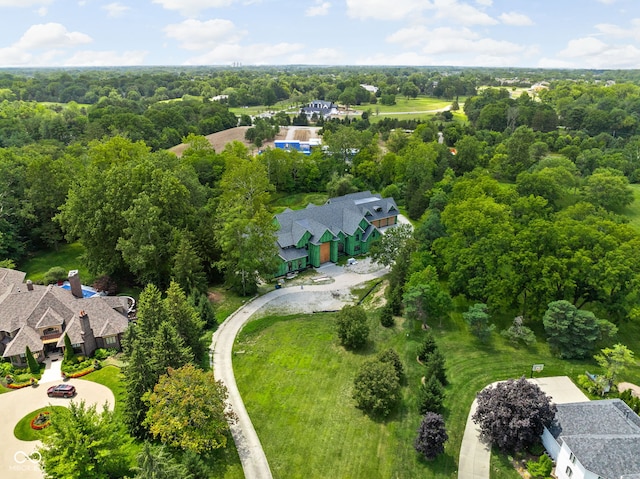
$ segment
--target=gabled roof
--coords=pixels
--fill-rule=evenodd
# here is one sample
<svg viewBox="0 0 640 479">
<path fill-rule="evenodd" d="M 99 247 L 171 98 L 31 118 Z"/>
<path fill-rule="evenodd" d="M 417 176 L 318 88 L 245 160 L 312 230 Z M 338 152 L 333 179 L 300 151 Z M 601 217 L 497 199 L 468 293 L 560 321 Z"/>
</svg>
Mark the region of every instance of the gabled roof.
<svg viewBox="0 0 640 479">
<path fill-rule="evenodd" d="M 295 248 L 306 233 L 310 234 L 309 242 L 317 244 L 327 230 L 336 238 L 341 234 L 351 236 L 362 230 L 365 239 L 376 229 L 370 223 L 378 219 L 398 215 L 397 207 L 393 198 L 382 198 L 367 191 L 329 199 L 326 204 L 319 206 L 310 204 L 303 210 L 286 210 L 275 217 L 280 227 L 277 236 L 277 244 L 281 248 L 280 256 L 286 260 L 287 254 L 284 249 Z M 367 227 L 363 230 L 361 223 L 364 219 L 367 223 Z"/>
<path fill-rule="evenodd" d="M 79 311 L 83 310 L 88 314 L 90 325 L 96 337 L 110 336 L 124 332 L 128 326 L 126 314 L 128 310 L 128 299 L 97 296 L 90 298 L 76 298 L 70 291 L 52 285 L 46 286 L 30 285 L 30 290 L 25 283 L 7 282 L 12 281 L 23 280 L 25 276 L 22 272 L 9 273 L 10 270 L 0 268 L 0 331 L 15 335 L 4 349 L 3 358 L 23 353 L 27 344 L 32 351 L 41 351 L 44 345 L 37 330 L 60 325 L 74 343 L 83 343 L 81 323 L 77 320 Z M 58 339 L 58 346 L 64 346 L 64 333 Z"/>
<path fill-rule="evenodd" d="M 548 429 L 560 444 L 565 443 L 586 469 L 607 479 L 615 479 L 630 478 L 640 473 L 640 417 L 619 399 L 562 404 L 558 404 L 555 423 Z"/>
<path fill-rule="evenodd" d="M 64 322 L 64 318 L 54 310 L 49 306 L 43 315 L 35 326 L 36 328 L 41 329 L 56 326 L 61 326 Z"/>
<path fill-rule="evenodd" d="M 43 344 L 38 333 L 33 328 L 26 326 L 21 328 L 12 341 L 8 344 L 4 354 L 5 357 L 13 356 L 23 354 L 25 353 L 27 345 L 33 353 L 43 350 Z"/>
</svg>

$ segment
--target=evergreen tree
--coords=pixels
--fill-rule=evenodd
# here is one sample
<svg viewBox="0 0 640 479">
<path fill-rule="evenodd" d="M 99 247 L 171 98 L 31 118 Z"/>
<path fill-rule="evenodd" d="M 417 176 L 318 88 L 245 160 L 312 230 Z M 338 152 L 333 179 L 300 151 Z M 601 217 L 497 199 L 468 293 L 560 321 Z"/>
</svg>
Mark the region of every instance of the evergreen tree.
<svg viewBox="0 0 640 479">
<path fill-rule="evenodd" d="M 30 346 L 26 346 L 25 354 L 27 362 L 29 369 L 32 374 L 39 374 L 40 370 L 38 362 L 37 362 L 32 353 L 29 347 Z"/>
<path fill-rule="evenodd" d="M 75 355 L 69 336 L 65 333 L 64 338 L 65 349 L 64 352 L 64 361 L 67 362 L 73 362 Z"/>
<path fill-rule="evenodd" d="M 425 361 L 427 370 L 425 376 L 428 380 L 431 376 L 435 376 L 439 380 L 442 385 L 446 385 L 447 383 L 445 363 L 445 358 L 443 354 L 437 349 L 427 356 Z"/>
<path fill-rule="evenodd" d="M 202 336 L 204 332 L 204 322 L 199 316 L 195 308 L 189 304 L 184 292 L 178 284 L 172 281 L 167 291 L 167 295 L 164 301 L 168 319 L 173 325 L 180 336 L 195 358 L 198 362 L 202 359 L 205 353 L 205 346 L 202 340 Z"/>
<path fill-rule="evenodd" d="M 444 398 L 444 389 L 442 385 L 435 375 L 431 375 L 420 387 L 418 404 L 420 413 L 423 415 L 428 412 L 434 412 L 439 413 L 442 409 Z"/>
</svg>

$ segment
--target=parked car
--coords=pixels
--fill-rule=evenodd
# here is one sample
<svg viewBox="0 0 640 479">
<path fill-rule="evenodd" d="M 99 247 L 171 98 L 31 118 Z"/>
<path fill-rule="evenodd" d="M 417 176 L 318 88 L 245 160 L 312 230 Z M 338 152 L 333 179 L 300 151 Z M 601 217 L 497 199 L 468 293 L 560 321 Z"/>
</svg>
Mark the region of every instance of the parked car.
<svg viewBox="0 0 640 479">
<path fill-rule="evenodd" d="M 68 384 L 61 384 L 48 388 L 47 393 L 48 397 L 62 397 L 67 398 L 75 396 L 76 392 L 75 386 Z"/>
</svg>

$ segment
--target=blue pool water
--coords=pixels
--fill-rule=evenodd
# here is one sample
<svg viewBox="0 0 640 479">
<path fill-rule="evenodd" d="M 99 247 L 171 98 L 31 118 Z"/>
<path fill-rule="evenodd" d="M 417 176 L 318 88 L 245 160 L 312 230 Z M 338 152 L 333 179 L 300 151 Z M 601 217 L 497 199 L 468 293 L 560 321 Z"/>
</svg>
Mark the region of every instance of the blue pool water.
<svg viewBox="0 0 640 479">
<path fill-rule="evenodd" d="M 83 286 L 82 289 L 83 297 L 85 298 L 89 298 L 96 295 L 98 293 Z M 68 283 L 66 283 L 61 286 L 62 288 L 70 291 L 71 287 Z"/>
</svg>

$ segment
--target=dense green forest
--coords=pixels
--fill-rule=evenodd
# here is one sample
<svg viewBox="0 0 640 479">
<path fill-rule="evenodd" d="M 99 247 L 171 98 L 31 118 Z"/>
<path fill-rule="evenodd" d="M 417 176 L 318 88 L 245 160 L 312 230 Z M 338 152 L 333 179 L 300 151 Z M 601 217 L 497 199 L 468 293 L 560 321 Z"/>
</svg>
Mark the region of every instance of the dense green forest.
<svg viewBox="0 0 640 479">
<path fill-rule="evenodd" d="M 275 269 L 274 198 L 297 198 L 316 191 L 333 197 L 365 189 L 393 197 L 414 225 L 414 233 L 397 256 L 388 278 L 387 299 L 391 312 L 429 324 L 450 313 L 455 304 L 473 304 L 506 325 L 517 315 L 539 335 L 551 302 L 558 311 L 593 313 L 594 332 L 586 349 L 553 351 L 568 357 L 586 357 L 623 322 L 640 318 L 638 287 L 640 279 L 640 229 L 629 219 L 640 172 L 640 74 L 636 71 L 606 71 L 425 68 L 321 68 L 299 67 L 231 69 L 163 68 L 1 70 L 0 75 L 0 264 L 18 267 L 35 254 L 77 241 L 85 249 L 84 261 L 94 277 L 105 275 L 119 283 L 143 289 L 140 328 L 158 329 L 152 313 L 177 303 L 176 318 L 188 309 L 194 332 L 215 326 L 211 311 L 198 315 L 192 308 L 205 309 L 207 287 L 223 281 L 242 295 L 255 293 L 261 279 L 271 280 Z M 359 114 L 318 122 L 324 146 L 308 154 L 268 148 L 255 156 L 237 141 L 216 152 L 204 136 L 243 124 L 252 126 L 255 140 L 266 130 L 302 121 L 297 108 L 315 98 L 358 107 Z M 140 418 L 142 392 L 150 389 L 169 363 L 162 362 L 153 375 L 132 366 L 146 362 L 130 360 L 126 424 L 137 437 L 149 436 Z M 175 367 L 206 360 L 203 345 L 183 331 L 185 344 L 154 345 L 136 337 L 133 327 L 126 353 L 130 359 L 177 350 Z M 426 95 L 451 102 L 451 109 L 425 116 L 402 115 L 402 119 L 373 115 L 377 104 L 393 105 L 400 97 L 409 101 Z M 229 108 L 257 105 L 279 113 L 266 120 L 234 115 Z M 166 149 L 183 141 L 189 145 L 180 158 Z M 158 331 L 163 338 L 176 337 L 169 323 Z M 161 290 L 174 300 L 163 303 Z M 211 101 L 215 95 L 227 95 L 222 101 Z M 376 86 L 374 94 L 361 85 Z"/>
</svg>

